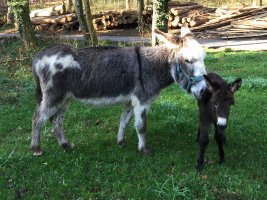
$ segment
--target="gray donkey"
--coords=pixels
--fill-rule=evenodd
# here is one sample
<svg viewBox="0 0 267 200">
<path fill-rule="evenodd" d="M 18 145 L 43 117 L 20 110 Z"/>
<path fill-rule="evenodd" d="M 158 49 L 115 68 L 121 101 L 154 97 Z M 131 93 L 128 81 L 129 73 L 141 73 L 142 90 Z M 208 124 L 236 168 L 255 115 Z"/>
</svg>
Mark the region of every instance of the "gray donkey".
<svg viewBox="0 0 267 200">
<path fill-rule="evenodd" d="M 40 133 L 42 125 L 49 119 L 52 121 L 55 134 L 60 145 L 66 149 L 73 147 L 64 134 L 63 127 L 63 119 L 64 113 L 67 109 L 69 100 L 73 98 L 82 102 L 98 106 L 103 105 L 117 104 L 120 103 L 126 105 L 121 116 L 119 129 L 117 137 L 117 143 L 122 144 L 124 139 L 125 129 L 134 113 L 135 119 L 135 126 L 138 137 L 138 149 L 145 154 L 149 154 L 150 151 L 146 144 L 145 137 L 147 117 L 147 113 L 153 100 L 159 95 L 160 90 L 175 82 L 182 88 L 191 93 L 198 99 L 207 86 L 203 76 L 206 72 L 204 62 L 205 52 L 198 42 L 193 38 L 192 34 L 188 28 L 182 28 L 180 36 L 176 37 L 157 30 L 154 31 L 158 39 L 162 41 L 164 45 L 156 47 L 92 47 L 79 49 L 75 49 L 66 45 L 58 45 L 47 48 L 37 54 L 33 61 L 32 67 L 34 76 L 36 83 L 37 109 L 33 117 L 32 126 L 32 136 L 31 147 L 35 155 L 42 155 L 40 144 Z"/>
</svg>

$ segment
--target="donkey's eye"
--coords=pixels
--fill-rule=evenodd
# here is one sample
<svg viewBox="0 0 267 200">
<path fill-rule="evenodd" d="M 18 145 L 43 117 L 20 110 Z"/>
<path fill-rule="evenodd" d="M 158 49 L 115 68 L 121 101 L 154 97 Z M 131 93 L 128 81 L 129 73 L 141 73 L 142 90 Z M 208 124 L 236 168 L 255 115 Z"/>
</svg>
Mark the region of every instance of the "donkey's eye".
<svg viewBox="0 0 267 200">
<path fill-rule="evenodd" d="M 190 60 L 188 60 L 190 59 L 185 59 L 185 62 L 192 64 L 194 62 Z"/>
</svg>

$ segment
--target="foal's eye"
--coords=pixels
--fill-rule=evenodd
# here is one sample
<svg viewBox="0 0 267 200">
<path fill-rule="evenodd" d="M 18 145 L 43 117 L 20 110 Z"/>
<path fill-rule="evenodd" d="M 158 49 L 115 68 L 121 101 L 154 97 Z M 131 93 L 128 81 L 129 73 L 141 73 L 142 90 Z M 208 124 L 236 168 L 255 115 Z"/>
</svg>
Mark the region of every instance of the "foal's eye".
<svg viewBox="0 0 267 200">
<path fill-rule="evenodd" d="M 218 103 L 216 101 L 214 104 L 215 108 L 219 107 L 218 106 Z"/>
</svg>

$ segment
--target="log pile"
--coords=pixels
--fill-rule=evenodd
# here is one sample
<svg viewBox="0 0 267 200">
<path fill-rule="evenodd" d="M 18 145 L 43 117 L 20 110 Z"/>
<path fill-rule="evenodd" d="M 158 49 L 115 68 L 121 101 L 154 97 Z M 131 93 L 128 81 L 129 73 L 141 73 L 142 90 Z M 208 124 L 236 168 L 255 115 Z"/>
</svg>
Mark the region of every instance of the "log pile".
<svg viewBox="0 0 267 200">
<path fill-rule="evenodd" d="M 187 2 L 183 3 L 177 2 L 170 2 L 169 4 L 169 8 L 168 27 L 171 29 L 180 29 L 180 27 L 184 26 L 193 27 L 198 26 L 207 22 L 208 18 L 204 16 L 203 18 L 203 13 L 207 12 L 202 5 L 199 4 L 194 2 Z M 146 23 L 151 24 L 153 11 L 152 5 L 146 5 L 143 12 L 144 19 Z"/>
<path fill-rule="evenodd" d="M 180 31 L 180 27 L 184 25 L 190 27 L 191 31 L 195 32 L 208 33 L 216 37 L 227 38 L 234 38 L 267 36 L 267 7 L 244 7 L 229 8 L 225 7 L 221 8 L 207 8 L 197 3 L 193 2 L 180 3 L 176 2 L 170 2 L 169 7 L 170 8 L 168 24 L 169 32 L 176 33 Z M 77 30 L 79 26 L 78 20 L 75 13 L 66 13 L 66 9 L 64 5 L 33 11 L 31 13 L 31 20 L 36 29 L 41 31 L 44 30 L 57 30 L 61 29 L 66 30 Z M 104 12 L 93 15 L 93 23 L 95 30 L 104 30 L 137 26 L 137 12 L 129 10 L 127 11 L 112 11 Z M 151 26 L 152 20 L 153 9 L 152 5 L 146 5 L 142 14 L 144 18 L 144 22 Z"/>
<path fill-rule="evenodd" d="M 32 24 L 35 26 L 35 30 L 40 30 L 38 31 L 47 30 L 57 30 L 61 29 L 66 30 L 71 30 L 78 29 L 79 25 L 76 13 L 67 13 L 64 5 L 60 5 L 62 6 L 57 6 L 49 8 L 41 9 L 37 10 L 33 10 L 30 15 Z M 93 25 L 96 30 L 104 30 L 118 28 L 124 28 L 128 26 L 137 26 L 137 12 L 128 10 L 129 11 L 111 11 L 99 13 L 93 16 Z"/>
<path fill-rule="evenodd" d="M 96 31 L 97 30 L 102 30 L 118 28 L 122 28 L 128 26 L 137 25 L 137 20 L 138 20 L 136 11 L 132 11 L 128 10 L 129 11 L 120 11 L 122 12 L 115 11 L 111 11 L 102 13 L 98 13 L 98 14 L 93 16 L 93 25 Z"/>
<path fill-rule="evenodd" d="M 34 10 L 30 12 L 30 16 L 31 18 L 36 17 L 42 17 L 55 16 L 62 15 L 67 13 L 66 10 L 66 8 L 64 4 L 56 6 L 55 6 L 42 9 Z"/>
<path fill-rule="evenodd" d="M 209 30 L 210 34 L 214 34 L 223 39 L 236 39 L 241 38 L 260 37 L 267 36 L 267 7 L 263 7 L 253 8 L 248 7 L 246 8 L 239 8 L 234 10 L 223 11 L 223 16 L 219 16 L 211 20 L 202 26 L 192 30 L 196 31 Z"/>
<path fill-rule="evenodd" d="M 193 2 L 182 3 L 174 2 L 170 2 L 169 6 L 170 10 L 169 14 L 168 27 L 171 28 L 179 28 L 183 26 L 192 27 L 194 27 L 203 24 L 207 22 L 207 18 L 206 18 L 202 16 L 203 12 L 203 6 Z"/>
</svg>

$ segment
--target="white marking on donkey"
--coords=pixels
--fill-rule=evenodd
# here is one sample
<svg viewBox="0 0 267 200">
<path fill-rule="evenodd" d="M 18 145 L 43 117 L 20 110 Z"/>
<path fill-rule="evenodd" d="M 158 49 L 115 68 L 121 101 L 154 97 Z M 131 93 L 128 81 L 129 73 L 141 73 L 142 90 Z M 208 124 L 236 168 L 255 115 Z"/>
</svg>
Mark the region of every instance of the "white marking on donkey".
<svg viewBox="0 0 267 200">
<path fill-rule="evenodd" d="M 201 94 L 207 87 L 202 75 L 206 73 L 204 62 L 205 52 L 198 42 L 194 39 L 188 28 L 181 29 L 181 36 L 177 37 L 155 30 L 156 36 L 166 44 L 158 47 L 94 47 L 79 49 L 75 49 L 66 45 L 58 45 L 50 47 L 38 53 L 33 61 L 33 74 L 36 81 L 37 107 L 36 113 L 33 117 L 31 146 L 35 155 L 42 155 L 40 144 L 40 133 L 42 125 L 49 119 L 52 121 L 55 134 L 59 144 L 65 148 L 72 148 L 73 146 L 65 136 L 63 129 L 63 120 L 64 112 L 67 110 L 69 99 L 74 98 L 82 102 L 95 105 L 104 105 L 121 103 L 126 106 L 121 116 L 119 129 L 117 137 L 117 143 L 122 144 L 124 139 L 125 129 L 134 114 L 135 118 L 135 126 L 138 137 L 138 149 L 145 154 L 150 153 L 145 140 L 147 113 L 153 100 L 159 95 L 160 90 L 175 82 L 182 88 L 193 94 L 197 99 L 201 98 Z"/>
</svg>

